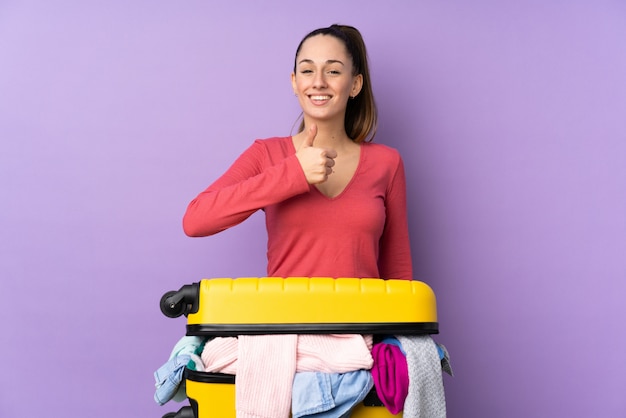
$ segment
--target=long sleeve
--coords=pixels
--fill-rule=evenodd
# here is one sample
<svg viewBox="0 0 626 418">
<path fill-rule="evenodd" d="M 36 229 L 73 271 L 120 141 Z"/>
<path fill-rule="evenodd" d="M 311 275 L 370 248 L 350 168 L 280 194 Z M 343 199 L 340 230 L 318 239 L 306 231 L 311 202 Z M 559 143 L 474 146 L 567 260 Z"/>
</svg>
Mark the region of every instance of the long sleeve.
<svg viewBox="0 0 626 418">
<path fill-rule="evenodd" d="M 243 222 L 256 211 L 289 198 L 309 191 L 309 186 L 295 154 L 286 152 L 279 155 L 270 154 L 267 142 L 257 140 L 245 151 L 221 177 L 190 202 L 183 218 L 183 228 L 186 235 L 195 237 L 212 235 Z"/>
<path fill-rule="evenodd" d="M 380 252 L 378 264 L 381 277 L 387 279 L 404 279 L 413 280 L 412 261 L 408 229 L 406 187 L 406 181 L 403 162 L 398 154 L 398 162 L 396 171 L 390 183 L 385 200 L 385 211 L 386 217 L 384 229 L 380 242 Z"/>
</svg>

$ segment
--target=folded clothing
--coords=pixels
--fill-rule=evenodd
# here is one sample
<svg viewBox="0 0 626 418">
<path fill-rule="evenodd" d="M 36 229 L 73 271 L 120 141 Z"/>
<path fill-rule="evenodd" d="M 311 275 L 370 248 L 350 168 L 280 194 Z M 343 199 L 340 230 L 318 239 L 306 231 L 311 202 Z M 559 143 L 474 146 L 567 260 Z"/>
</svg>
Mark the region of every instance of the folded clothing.
<svg viewBox="0 0 626 418">
<path fill-rule="evenodd" d="M 404 405 L 403 418 L 446 418 L 446 405 L 444 391 L 441 361 L 437 346 L 430 336 L 421 336 L 396 336 L 407 354 L 406 356 L 409 376 L 409 390 Z"/>
<path fill-rule="evenodd" d="M 200 356 L 205 342 L 204 338 L 192 336 L 185 336 L 176 343 L 167 362 L 160 367 L 154 374 L 156 391 L 155 392 L 154 399 L 158 404 L 163 405 L 171 400 L 181 402 L 187 399 L 186 392 L 185 382 L 183 378 L 183 374 L 185 367 L 198 371 L 204 371 L 204 364 Z"/>
<path fill-rule="evenodd" d="M 227 373 L 237 375 L 236 393 L 236 406 L 238 418 L 287 418 L 291 409 L 293 380 L 297 372 L 347 373 L 358 370 L 369 370 L 373 364 L 371 353 L 372 335 L 364 336 L 356 334 L 303 334 L 299 335 L 264 335 L 214 338 L 205 344 L 201 357 L 204 363 L 205 371 Z"/>
<path fill-rule="evenodd" d="M 394 415 L 398 413 L 403 409 L 406 398 L 408 394 L 409 382 L 408 368 L 406 358 L 399 346 L 395 344 L 380 343 L 373 346 L 372 353 L 374 364 L 371 372 L 375 385 L 376 392 L 383 405 Z"/>
<path fill-rule="evenodd" d="M 311 371 L 330 373 L 343 373 L 361 369 L 371 369 L 374 361 L 370 352 L 372 345 L 372 335 L 344 334 L 331 334 L 317 335 L 302 334 L 297 336 L 296 363 L 296 372 Z M 238 337 L 216 337 L 205 344 L 201 356 L 206 372 L 218 372 L 230 374 L 237 374 L 239 362 L 238 353 Z"/>
<path fill-rule="evenodd" d="M 302 372 L 296 373 L 293 381 L 292 400 L 292 418 L 304 417 L 319 418 L 326 418 L 349 417 L 350 411 L 367 396 L 373 385 L 372 374 L 366 370 L 358 370 L 346 373 L 336 373 Z"/>
</svg>

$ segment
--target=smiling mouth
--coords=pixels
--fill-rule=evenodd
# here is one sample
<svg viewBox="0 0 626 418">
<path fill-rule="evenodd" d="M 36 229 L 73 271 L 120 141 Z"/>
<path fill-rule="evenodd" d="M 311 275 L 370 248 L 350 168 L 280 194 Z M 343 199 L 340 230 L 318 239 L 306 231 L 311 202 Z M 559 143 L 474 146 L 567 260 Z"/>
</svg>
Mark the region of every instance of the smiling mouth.
<svg viewBox="0 0 626 418">
<path fill-rule="evenodd" d="M 309 96 L 312 101 L 316 102 L 320 102 L 327 101 L 331 99 L 331 96 L 327 95 L 312 95 L 310 96 Z"/>
</svg>

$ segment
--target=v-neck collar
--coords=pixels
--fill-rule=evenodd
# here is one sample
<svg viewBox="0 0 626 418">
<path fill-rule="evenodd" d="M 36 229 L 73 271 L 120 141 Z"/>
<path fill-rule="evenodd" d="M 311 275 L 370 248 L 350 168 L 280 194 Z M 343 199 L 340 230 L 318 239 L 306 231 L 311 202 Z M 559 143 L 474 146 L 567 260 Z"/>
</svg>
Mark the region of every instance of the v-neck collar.
<svg viewBox="0 0 626 418">
<path fill-rule="evenodd" d="M 310 184 L 309 187 L 316 193 L 320 196 L 330 201 L 335 201 L 342 197 L 349 189 L 356 180 L 357 176 L 359 173 L 363 164 L 365 149 L 364 144 L 359 144 L 359 157 L 356 169 L 355 170 L 350 179 L 344 187 L 337 195 L 333 197 L 329 196 L 324 193 L 315 185 Z M 293 153 L 295 154 L 296 151 L 292 135 L 288 139 Z"/>
</svg>

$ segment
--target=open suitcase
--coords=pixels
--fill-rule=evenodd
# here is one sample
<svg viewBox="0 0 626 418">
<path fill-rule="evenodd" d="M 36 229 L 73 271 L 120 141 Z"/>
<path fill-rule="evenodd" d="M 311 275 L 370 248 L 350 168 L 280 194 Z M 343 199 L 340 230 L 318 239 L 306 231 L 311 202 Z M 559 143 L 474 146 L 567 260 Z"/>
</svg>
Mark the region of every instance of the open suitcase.
<svg viewBox="0 0 626 418">
<path fill-rule="evenodd" d="M 410 335 L 438 333 L 435 295 L 429 286 L 419 281 L 346 278 L 312 278 L 294 277 L 284 278 L 224 278 L 206 279 L 163 294 L 160 305 L 163 314 L 169 317 L 187 316 L 186 335 L 214 337 L 267 334 L 339 334 Z M 185 373 L 186 394 L 191 404 L 174 413 L 168 413 L 162 418 L 235 418 L 235 376 L 216 373 L 197 372 L 187 369 Z M 380 418 L 401 417 L 402 413 L 393 416 L 382 404 L 373 388 L 369 395 L 352 411 L 351 418 Z"/>
</svg>

